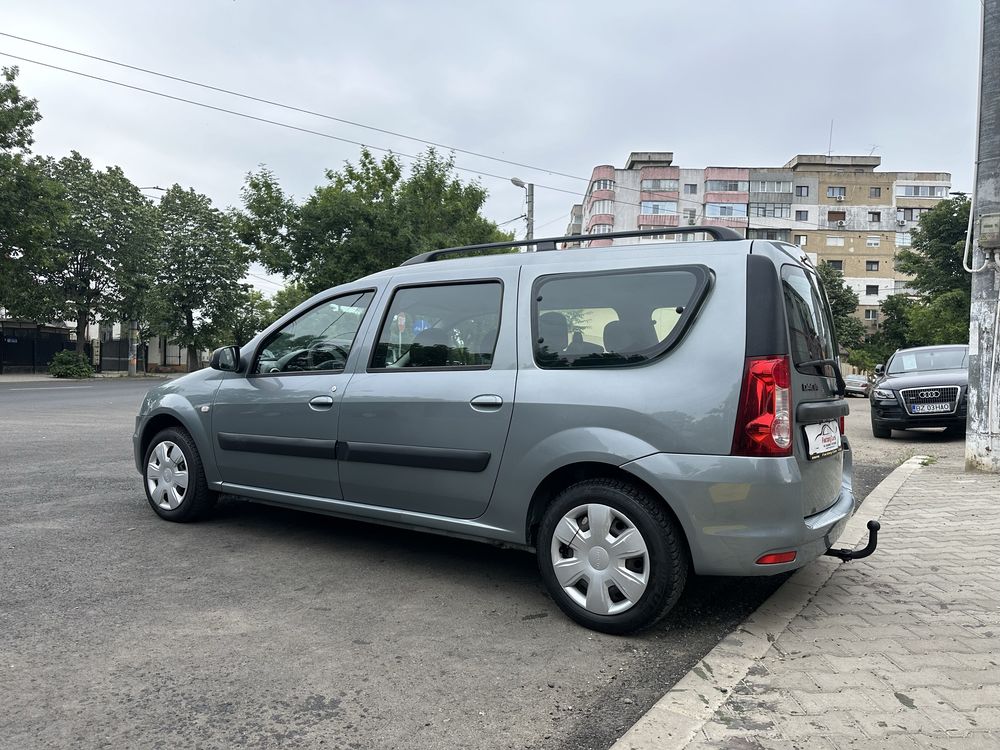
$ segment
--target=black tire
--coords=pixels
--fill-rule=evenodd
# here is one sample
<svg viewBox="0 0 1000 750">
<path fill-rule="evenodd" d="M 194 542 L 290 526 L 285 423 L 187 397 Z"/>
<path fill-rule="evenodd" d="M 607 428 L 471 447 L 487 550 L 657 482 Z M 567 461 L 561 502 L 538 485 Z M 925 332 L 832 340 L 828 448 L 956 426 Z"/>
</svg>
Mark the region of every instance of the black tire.
<svg viewBox="0 0 1000 750">
<path fill-rule="evenodd" d="M 873 436 L 876 438 L 891 439 L 892 435 L 891 436 L 892 431 L 891 428 L 883 426 L 874 420 L 871 423 Z"/>
<path fill-rule="evenodd" d="M 187 432 L 178 427 L 170 427 L 159 432 L 150 442 L 145 454 L 143 484 L 148 502 L 154 511 L 163 519 L 175 522 L 191 522 L 201 518 L 214 507 L 218 495 L 209 489 L 205 477 L 201 459 L 193 440 Z M 158 446 L 166 443 L 174 444 L 183 456 L 183 461 L 180 465 L 186 468 L 188 484 L 175 508 L 166 508 L 161 505 L 151 489 L 148 473 L 151 462 L 160 460 L 154 456 Z M 166 502 L 166 497 L 158 496 L 161 501 Z M 171 452 L 171 457 L 177 457 Z"/>
<path fill-rule="evenodd" d="M 594 479 L 580 482 L 565 489 L 546 507 L 536 540 L 537 558 L 542 578 L 552 598 L 569 617 L 587 628 L 611 634 L 626 634 L 650 627 L 664 617 L 676 603 L 684 589 L 689 569 L 688 553 L 682 532 L 671 514 L 662 502 L 628 482 L 614 479 Z M 624 515 L 640 534 L 646 546 L 649 570 L 645 589 L 629 609 L 616 614 L 598 614 L 590 611 L 570 597 L 556 578 L 552 554 L 553 536 L 560 521 L 578 506 L 594 503 L 607 506 Z"/>
</svg>

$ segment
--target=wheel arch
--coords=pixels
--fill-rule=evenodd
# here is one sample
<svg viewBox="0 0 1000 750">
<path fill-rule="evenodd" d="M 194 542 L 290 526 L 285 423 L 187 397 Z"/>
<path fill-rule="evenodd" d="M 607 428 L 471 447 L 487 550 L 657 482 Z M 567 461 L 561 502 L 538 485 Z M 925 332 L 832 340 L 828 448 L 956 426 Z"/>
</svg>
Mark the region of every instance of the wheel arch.
<svg viewBox="0 0 1000 750">
<path fill-rule="evenodd" d="M 593 461 L 582 461 L 565 465 L 553 471 L 540 482 L 532 496 L 527 515 L 525 537 L 529 546 L 535 546 L 539 526 L 546 507 L 559 492 L 575 483 L 591 479 L 615 479 L 627 482 L 647 493 L 663 505 L 676 525 L 683 541 L 689 564 L 691 560 L 690 544 L 685 529 L 676 512 L 667 499 L 649 484 L 634 474 L 616 465 Z"/>
<path fill-rule="evenodd" d="M 192 432 L 177 415 L 171 412 L 161 412 L 148 418 L 143 428 L 140 438 L 140 455 L 144 458 L 154 437 L 161 431 L 170 427 L 178 427 L 183 430 L 194 439 Z"/>
</svg>

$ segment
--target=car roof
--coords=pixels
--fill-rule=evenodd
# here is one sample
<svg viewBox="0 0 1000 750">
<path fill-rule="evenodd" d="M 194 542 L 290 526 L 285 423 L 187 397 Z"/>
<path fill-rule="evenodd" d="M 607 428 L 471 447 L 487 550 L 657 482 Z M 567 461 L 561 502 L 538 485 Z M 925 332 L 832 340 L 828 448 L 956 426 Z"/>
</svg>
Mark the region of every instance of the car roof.
<svg viewBox="0 0 1000 750">
<path fill-rule="evenodd" d="M 929 345 L 917 347 L 911 347 L 902 349 L 898 349 L 895 353 L 932 350 L 951 349 L 968 349 L 968 344 L 945 344 L 943 345 Z"/>
</svg>

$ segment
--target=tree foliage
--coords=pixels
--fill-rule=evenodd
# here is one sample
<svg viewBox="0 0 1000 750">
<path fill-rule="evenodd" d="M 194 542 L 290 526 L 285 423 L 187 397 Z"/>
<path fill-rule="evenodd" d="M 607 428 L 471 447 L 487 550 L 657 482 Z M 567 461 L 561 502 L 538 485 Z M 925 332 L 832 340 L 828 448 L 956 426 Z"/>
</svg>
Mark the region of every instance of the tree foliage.
<svg viewBox="0 0 1000 750">
<path fill-rule="evenodd" d="M 272 174 L 265 169 L 249 176 L 243 190 L 244 207 L 237 222 L 240 239 L 256 251 L 261 262 L 271 273 L 279 273 L 296 281 L 297 287 L 310 294 L 394 266 L 420 252 L 451 246 L 499 241 L 511 238 L 479 213 L 488 193 L 479 183 L 464 184 L 454 176 L 453 157 L 442 157 L 432 148 L 413 163 L 409 175 L 405 176 L 399 158 L 390 154 L 378 160 L 365 148 L 356 164 L 346 163 L 341 172 L 327 171 L 327 184 L 321 186 L 299 207 L 281 189 Z"/>
<path fill-rule="evenodd" d="M 189 370 L 198 367 L 198 352 L 219 345 L 233 328 L 237 311 L 247 295 L 247 286 L 241 283 L 248 269 L 246 250 L 237 241 L 230 217 L 213 207 L 209 198 L 190 189 L 186 190 L 175 184 L 164 194 L 159 205 L 160 244 L 150 312 L 151 329 L 187 349 Z"/>
<path fill-rule="evenodd" d="M 34 285 L 34 273 L 40 270 L 50 270 L 58 264 L 51 242 L 64 215 L 65 207 L 61 200 L 62 190 L 58 184 L 47 178 L 38 161 L 30 158 L 27 152 L 32 142 L 32 128 L 41 118 L 36 101 L 23 96 L 15 82 L 19 70 L 15 68 L 0 68 L 0 306 L 8 309 L 12 314 L 37 319 L 50 319 L 54 311 L 38 297 L 29 293 Z"/>
<path fill-rule="evenodd" d="M 36 287 L 31 293 L 58 318 L 77 322 L 77 351 L 82 352 L 86 337 L 86 326 L 99 316 L 106 319 L 120 319 L 120 312 L 135 298 L 136 270 L 148 267 L 156 239 L 155 209 L 118 167 L 96 170 L 90 161 L 74 151 L 68 158 L 44 160 L 43 167 L 48 179 L 62 186 L 62 200 L 68 212 L 51 244 L 58 257 L 50 267 L 34 269 Z"/>
<path fill-rule="evenodd" d="M 971 292 L 971 276 L 962 267 L 962 258 L 971 204 L 966 196 L 958 196 L 951 199 L 942 200 L 929 211 L 922 213 L 917 226 L 912 233 L 912 244 L 910 249 L 902 249 L 897 253 L 896 266 L 898 271 L 915 276 L 909 285 L 917 291 L 931 298 L 956 290 Z"/>
<path fill-rule="evenodd" d="M 857 294 L 845 283 L 842 273 L 826 263 L 820 263 L 817 271 L 831 307 L 838 342 L 840 346 L 850 350 L 860 345 L 864 339 L 864 327 L 862 323 L 855 315 L 859 299 Z"/>
</svg>

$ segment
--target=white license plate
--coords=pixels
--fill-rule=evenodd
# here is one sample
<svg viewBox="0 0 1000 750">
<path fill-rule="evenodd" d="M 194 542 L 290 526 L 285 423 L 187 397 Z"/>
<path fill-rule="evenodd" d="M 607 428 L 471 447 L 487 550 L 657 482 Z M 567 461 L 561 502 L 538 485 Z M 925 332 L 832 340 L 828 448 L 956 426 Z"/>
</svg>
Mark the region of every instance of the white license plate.
<svg viewBox="0 0 1000 750">
<path fill-rule="evenodd" d="M 923 404 L 915 404 L 911 405 L 911 414 L 931 413 L 950 412 L 953 406 L 949 403 L 925 403 Z"/>
<path fill-rule="evenodd" d="M 804 425 L 807 444 L 808 458 L 811 460 L 835 454 L 840 450 L 842 445 L 838 422 L 834 420 L 829 420 L 821 423 Z"/>
</svg>

